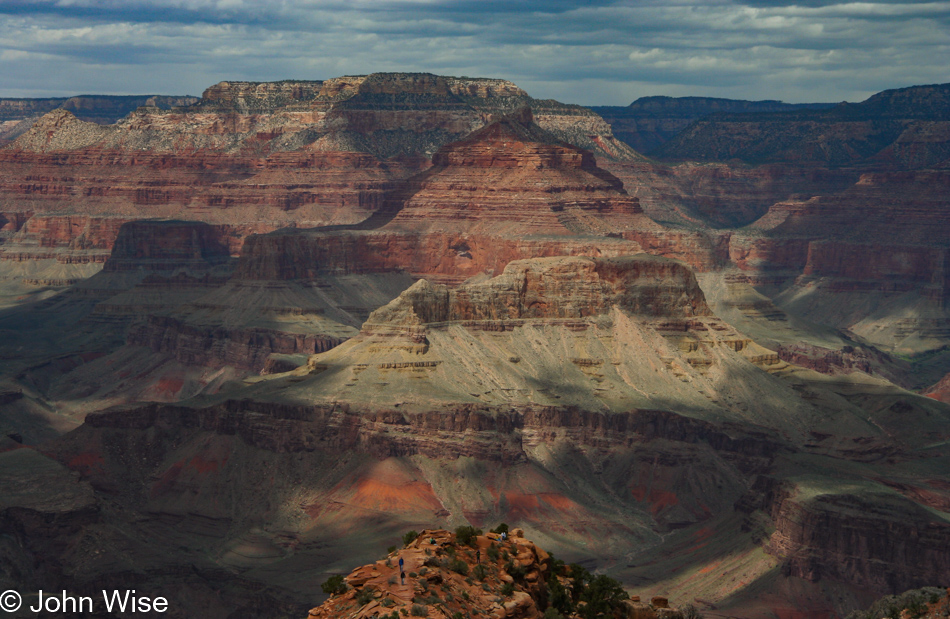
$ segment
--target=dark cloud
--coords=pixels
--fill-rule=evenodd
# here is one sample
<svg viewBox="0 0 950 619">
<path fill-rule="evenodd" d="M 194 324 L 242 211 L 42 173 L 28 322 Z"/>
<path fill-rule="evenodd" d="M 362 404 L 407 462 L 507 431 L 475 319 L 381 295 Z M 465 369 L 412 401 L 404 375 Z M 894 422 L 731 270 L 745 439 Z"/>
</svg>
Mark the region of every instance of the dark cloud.
<svg viewBox="0 0 950 619">
<path fill-rule="evenodd" d="M 319 79 L 337 75 L 400 70 L 510 78 L 536 96 L 588 104 L 624 104 L 637 97 L 650 94 L 689 94 L 798 101 L 861 99 L 884 88 L 950 81 L 944 59 L 950 56 L 950 2 L 722 0 L 611 0 L 580 2 L 561 0 L 287 0 L 281 3 L 241 0 L 0 0 L 0 96 L 37 96 L 83 92 L 137 93 L 141 92 L 194 93 L 221 79 Z"/>
</svg>

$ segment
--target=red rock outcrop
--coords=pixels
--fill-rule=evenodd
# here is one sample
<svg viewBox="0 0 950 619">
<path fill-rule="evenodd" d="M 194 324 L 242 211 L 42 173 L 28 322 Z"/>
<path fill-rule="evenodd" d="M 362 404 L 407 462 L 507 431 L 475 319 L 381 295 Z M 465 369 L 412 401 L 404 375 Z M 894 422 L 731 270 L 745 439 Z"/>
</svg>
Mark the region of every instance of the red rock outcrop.
<svg viewBox="0 0 950 619">
<path fill-rule="evenodd" d="M 392 198 L 398 211 L 388 227 L 423 232 L 463 232 L 501 236 L 515 232 L 522 235 L 619 234 L 627 227 L 660 228 L 643 215 L 636 201 L 627 195 L 619 179 L 598 168 L 592 154 L 557 140 L 534 123 L 530 108 L 523 108 L 518 114 L 506 117 L 467 136 L 464 140 L 444 146 L 433 157 L 431 170 L 408 181 L 408 187 Z"/>
<path fill-rule="evenodd" d="M 104 272 L 118 272 L 131 270 L 172 271 L 197 267 L 203 268 L 230 261 L 230 253 L 226 244 L 221 237 L 221 231 L 210 225 L 199 222 L 139 220 L 123 224 L 117 234 L 112 251 L 103 268 Z"/>
<path fill-rule="evenodd" d="M 924 395 L 946 403 L 950 403 L 950 374 L 948 374 L 935 384 L 932 386 L 924 390 Z"/>
<path fill-rule="evenodd" d="M 834 350 L 806 344 L 801 343 L 793 345 L 780 346 L 776 351 L 781 359 L 802 367 L 806 367 L 824 374 L 834 375 L 859 371 L 867 373 L 873 373 L 873 364 L 875 360 L 867 350 L 855 349 L 851 347 L 845 347 L 840 350 Z"/>
<path fill-rule="evenodd" d="M 787 311 L 821 323 L 851 330 L 879 346 L 917 351 L 941 347 L 950 326 L 945 309 L 948 297 L 947 240 L 950 230 L 941 188 L 950 183 L 950 176 L 942 170 L 863 174 L 855 185 L 840 194 L 779 202 L 746 231 L 731 234 L 729 254 L 749 283 L 777 287 L 788 300 L 779 304 Z M 911 316 L 899 308 L 916 307 Z"/>
<path fill-rule="evenodd" d="M 484 535 L 478 530 L 471 530 L 469 541 L 447 531 L 426 529 L 403 548 L 389 553 L 386 559 L 357 568 L 345 577 L 341 589 L 320 606 L 310 610 L 308 616 L 314 619 L 334 619 L 347 613 L 354 619 L 424 615 L 438 619 L 449 619 L 465 612 L 495 619 L 541 619 L 543 610 L 554 607 L 547 588 L 549 583 L 564 590 L 575 590 L 579 598 L 585 585 L 579 568 L 558 566 L 547 552 L 525 538 L 522 529 L 515 529 L 503 536 L 492 531 Z M 683 614 L 670 606 L 666 598 L 654 597 L 651 604 L 642 603 L 636 595 L 633 599 L 612 600 L 614 608 L 605 608 L 612 616 L 633 619 L 683 619 Z M 582 615 L 572 612 L 574 604 L 562 599 L 557 601 L 562 607 L 557 614 L 566 619 L 575 619 Z"/>
<path fill-rule="evenodd" d="M 627 190 L 638 198 L 645 213 L 655 220 L 691 228 L 700 227 L 727 230 L 744 226 L 764 216 L 773 204 L 802 196 L 828 195 L 846 190 L 858 180 L 860 172 L 849 169 L 829 169 L 782 165 L 745 166 L 722 163 L 701 163 L 685 162 L 671 165 L 639 161 L 613 161 L 601 159 L 600 164 L 623 181 Z"/>
</svg>

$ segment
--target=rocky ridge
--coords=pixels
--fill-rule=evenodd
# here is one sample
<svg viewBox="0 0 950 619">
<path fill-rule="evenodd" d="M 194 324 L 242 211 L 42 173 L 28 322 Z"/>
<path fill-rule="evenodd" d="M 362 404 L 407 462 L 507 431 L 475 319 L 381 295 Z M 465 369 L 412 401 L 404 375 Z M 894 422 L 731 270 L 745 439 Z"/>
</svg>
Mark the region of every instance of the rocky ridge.
<svg viewBox="0 0 950 619">
<path fill-rule="evenodd" d="M 719 115 L 698 121 L 652 154 L 662 159 L 709 161 L 740 160 L 747 163 L 771 163 L 808 164 L 833 167 L 860 166 L 881 169 L 900 169 L 907 170 L 945 167 L 950 156 L 950 124 L 950 84 L 940 84 L 883 91 L 860 103 L 843 103 L 829 109 L 758 114 Z"/>
<path fill-rule="evenodd" d="M 650 154 L 675 137 L 695 121 L 717 114 L 765 113 L 827 108 L 833 105 L 820 103 L 804 104 L 790 104 L 779 101 L 751 101 L 706 97 L 683 97 L 650 96 L 639 98 L 628 106 L 595 106 L 591 108 L 600 115 L 610 124 L 615 136 L 641 153 Z"/>
<path fill-rule="evenodd" d="M 385 560 L 355 569 L 343 579 L 340 589 L 346 591 L 334 594 L 321 606 L 310 610 L 308 617 L 329 619 L 346 615 L 354 619 L 418 615 L 423 609 L 428 617 L 440 619 L 477 614 L 496 619 L 540 619 L 546 609 L 552 609 L 565 619 L 582 616 L 568 610 L 571 589 L 580 595 L 586 584 L 578 566 L 566 567 L 554 561 L 549 554 L 525 538 L 521 528 L 504 535 L 462 527 L 454 534 L 444 530 L 424 530 L 403 548 L 390 553 Z M 631 597 L 612 591 L 617 597 L 583 603 L 602 603 L 611 616 L 641 619 L 683 619 L 682 613 L 670 607 L 666 598 L 656 597 L 648 604 L 641 602 L 638 595 Z M 551 589 L 558 591 L 559 597 L 550 596 Z M 483 584 L 477 586 L 470 574 Z M 470 538 L 464 542 L 458 533 Z"/>
</svg>

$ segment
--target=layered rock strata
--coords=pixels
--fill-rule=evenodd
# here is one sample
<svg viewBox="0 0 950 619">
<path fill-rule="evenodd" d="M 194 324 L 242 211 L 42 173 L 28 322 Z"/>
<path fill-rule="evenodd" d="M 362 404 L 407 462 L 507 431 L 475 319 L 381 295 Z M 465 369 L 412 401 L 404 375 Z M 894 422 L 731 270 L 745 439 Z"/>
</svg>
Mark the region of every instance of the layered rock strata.
<svg viewBox="0 0 950 619">
<path fill-rule="evenodd" d="M 748 281 L 764 288 L 786 312 L 848 330 L 884 348 L 913 352 L 942 347 L 949 332 L 947 315 L 948 283 L 946 264 L 950 228 L 944 213 L 944 199 L 934 188 L 947 185 L 948 175 L 939 170 L 898 173 L 866 173 L 850 189 L 832 196 L 817 196 L 808 200 L 779 202 L 745 231 L 731 235 L 729 257 Z"/>
<path fill-rule="evenodd" d="M 674 138 L 695 121 L 716 114 L 755 114 L 829 108 L 834 104 L 790 104 L 778 101 L 751 101 L 704 97 L 682 97 L 651 96 L 639 98 L 626 107 L 614 106 L 596 106 L 591 108 L 610 124 L 615 135 L 639 152 L 649 154 Z"/>
<path fill-rule="evenodd" d="M 417 276 L 455 283 L 480 274 L 499 272 L 509 261 L 537 256 L 576 255 L 614 256 L 637 252 L 646 245 L 653 253 L 679 258 L 706 269 L 718 262 L 716 246 L 695 233 L 668 230 L 649 219 L 617 178 L 598 167 L 591 154 L 560 141 L 534 123 L 530 110 L 524 109 L 441 149 L 433 158 L 433 167 L 408 180 L 400 191 L 392 193 L 377 213 L 358 226 L 300 231 L 284 231 L 248 239 L 237 275 L 244 279 L 307 279 L 321 272 L 363 272 L 405 270 Z"/>
<path fill-rule="evenodd" d="M 168 109 L 151 106 L 139 108 L 114 125 L 103 126 L 80 120 L 66 109 L 52 110 L 0 152 L 0 211 L 48 214 L 71 213 L 132 219 L 144 217 L 175 217 L 272 229 L 285 225 L 316 225 L 356 223 L 378 209 L 392 183 L 427 167 L 427 158 L 443 144 L 459 139 L 503 114 L 531 105 L 540 124 L 563 139 L 613 159 L 631 159 L 639 156 L 611 135 L 609 126 L 589 109 L 533 99 L 514 84 L 501 80 L 439 77 L 427 74 L 377 74 L 313 82 L 223 82 L 206 90 L 200 102 Z"/>
<path fill-rule="evenodd" d="M 180 404 L 126 405 L 86 416 L 85 423 L 50 449 L 101 492 L 120 495 L 129 508 L 186 529 L 203 527 L 221 564 L 275 570 L 313 560 L 327 570 L 374 552 L 401 529 L 503 521 L 519 524 L 561 555 L 588 559 L 593 552 L 625 574 L 655 554 L 692 544 L 680 554 L 684 576 L 723 560 L 716 550 L 756 560 L 755 580 L 771 575 L 800 582 L 819 577 L 826 588 L 899 586 L 945 572 L 941 563 L 893 581 L 872 576 L 871 563 L 883 561 L 888 575 L 902 570 L 905 529 L 895 530 L 888 514 L 866 511 L 859 527 L 847 507 L 878 495 L 915 511 L 925 495 L 891 487 L 916 487 L 877 465 L 885 458 L 908 463 L 907 473 L 936 475 L 940 451 L 916 450 L 912 443 L 924 434 L 938 444 L 946 428 L 947 407 L 859 373 L 833 378 L 788 365 L 712 315 L 692 272 L 680 262 L 640 254 L 619 258 L 560 257 L 514 263 L 495 279 L 451 288 L 421 280 L 370 316 L 356 336 L 285 373 L 267 374 L 248 385 Z M 922 560 L 946 546 L 941 515 L 919 509 L 918 530 L 936 531 L 911 554 Z M 864 543 L 877 545 L 852 570 L 828 566 Z M 327 577 L 319 572 L 287 580 L 291 598 Z M 740 598 L 745 586 L 718 587 L 714 603 Z M 817 493 L 795 475 L 806 475 L 826 485 Z M 827 516 L 797 518 L 794 504 Z M 784 479 L 811 494 L 782 493 Z"/>
<path fill-rule="evenodd" d="M 853 583 L 869 590 L 898 592 L 942 581 L 950 568 L 946 552 L 950 544 L 950 522 L 944 505 L 944 518 L 935 520 L 925 507 L 882 489 L 845 493 L 805 481 L 788 493 L 777 497 L 771 508 L 775 529 L 768 542 L 768 551 L 784 559 L 783 568 L 788 573 L 814 582 L 823 578 Z"/>
<path fill-rule="evenodd" d="M 148 107 L 166 109 L 191 105 L 200 100 L 196 97 L 190 96 L 156 95 L 123 96 L 105 95 L 80 96 L 53 98 L 0 98 L 0 122 L 31 120 L 56 109 L 68 110 L 82 120 L 102 124 L 110 124 L 114 123 L 140 107 Z"/>
<path fill-rule="evenodd" d="M 920 169 L 944 166 L 950 156 L 950 85 L 942 84 L 883 91 L 860 103 L 843 103 L 826 110 L 720 115 L 698 121 L 655 152 L 661 158 L 712 161 L 741 160 L 748 163 L 783 163 L 825 166 L 869 166 L 887 169 Z"/>
</svg>

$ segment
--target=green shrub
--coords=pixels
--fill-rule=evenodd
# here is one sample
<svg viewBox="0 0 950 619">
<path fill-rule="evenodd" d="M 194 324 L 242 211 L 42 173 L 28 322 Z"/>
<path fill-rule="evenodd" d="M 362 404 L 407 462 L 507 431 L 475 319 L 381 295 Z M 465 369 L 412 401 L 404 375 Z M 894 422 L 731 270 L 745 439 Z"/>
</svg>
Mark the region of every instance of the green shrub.
<svg viewBox="0 0 950 619">
<path fill-rule="evenodd" d="M 411 543 L 418 538 L 419 534 L 415 530 L 411 530 L 403 535 L 402 539 L 404 546 L 408 546 Z"/>
<path fill-rule="evenodd" d="M 505 571 L 510 575 L 517 580 L 523 579 L 527 574 L 527 569 L 523 566 L 509 559 L 505 566 Z"/>
<path fill-rule="evenodd" d="M 418 604 L 413 604 L 410 611 L 410 615 L 416 617 L 427 617 L 428 613 L 425 606 Z"/>
<path fill-rule="evenodd" d="M 500 590 L 501 595 L 505 597 L 510 597 L 514 592 L 514 583 L 504 583 Z"/>
<path fill-rule="evenodd" d="M 548 594 L 548 598 L 550 606 L 560 613 L 566 615 L 570 615 L 573 611 L 574 607 L 572 601 L 571 594 L 555 575 L 551 574 L 547 580 Z"/>
<path fill-rule="evenodd" d="M 397 549 L 397 547 L 395 546 L 389 546 L 387 549 L 387 554 L 391 554 L 395 552 Z"/>
<path fill-rule="evenodd" d="M 469 570 L 468 564 L 464 561 L 460 559 L 455 558 L 450 561 L 448 565 L 449 569 L 465 577 L 468 574 Z"/>
<path fill-rule="evenodd" d="M 474 547 L 476 542 L 476 537 L 482 534 L 481 530 L 471 526 L 461 526 L 456 528 L 455 532 L 458 543 Z"/>
<path fill-rule="evenodd" d="M 854 611 L 844 619 L 878 619 L 882 617 L 899 618 L 903 610 L 907 609 L 912 618 L 926 611 L 926 602 L 941 598 L 946 590 L 941 588 L 926 587 L 920 589 L 910 590 L 900 594 L 886 596 L 878 600 L 867 609 Z"/>
<path fill-rule="evenodd" d="M 679 608 L 682 615 L 683 619 L 704 619 L 704 615 L 700 613 L 694 605 L 690 604 L 685 604 Z"/>
<path fill-rule="evenodd" d="M 491 532 L 496 534 L 507 533 L 509 532 L 509 527 L 506 523 L 502 523 L 498 525 L 498 526 L 491 530 Z"/>
<path fill-rule="evenodd" d="M 321 586 L 324 593 L 331 596 L 345 593 L 348 589 L 348 586 L 345 581 L 343 575 L 335 575 L 327 579 Z"/>
<path fill-rule="evenodd" d="M 554 608 L 549 606 L 546 610 L 543 616 L 544 619 L 564 619 L 564 615 Z"/>
<path fill-rule="evenodd" d="M 499 559 L 500 554 L 498 546 L 493 543 L 487 548 L 487 555 L 490 560 L 495 561 Z"/>
<path fill-rule="evenodd" d="M 388 597 L 384 597 L 380 602 L 381 606 L 387 608 L 391 607 L 395 605 L 395 601 Z"/>
<path fill-rule="evenodd" d="M 589 583 L 582 593 L 580 598 L 587 604 L 579 611 L 579 615 L 585 619 L 594 619 L 611 615 L 613 611 L 619 608 L 624 600 L 629 597 L 619 582 L 605 575 L 598 575 L 590 579 Z"/>
<path fill-rule="evenodd" d="M 359 591 L 355 597 L 356 601 L 359 606 L 363 606 L 369 603 L 375 599 L 375 590 L 371 587 L 364 587 Z"/>
<path fill-rule="evenodd" d="M 479 580 L 483 580 L 487 577 L 488 573 L 486 566 L 479 564 L 474 567 L 473 571 L 473 575 Z"/>
<path fill-rule="evenodd" d="M 591 579 L 591 574 L 583 567 L 575 563 L 570 565 L 568 568 L 572 582 L 571 583 L 571 593 L 572 601 L 576 603 L 581 599 L 581 595 L 585 591 L 587 584 Z"/>
</svg>

